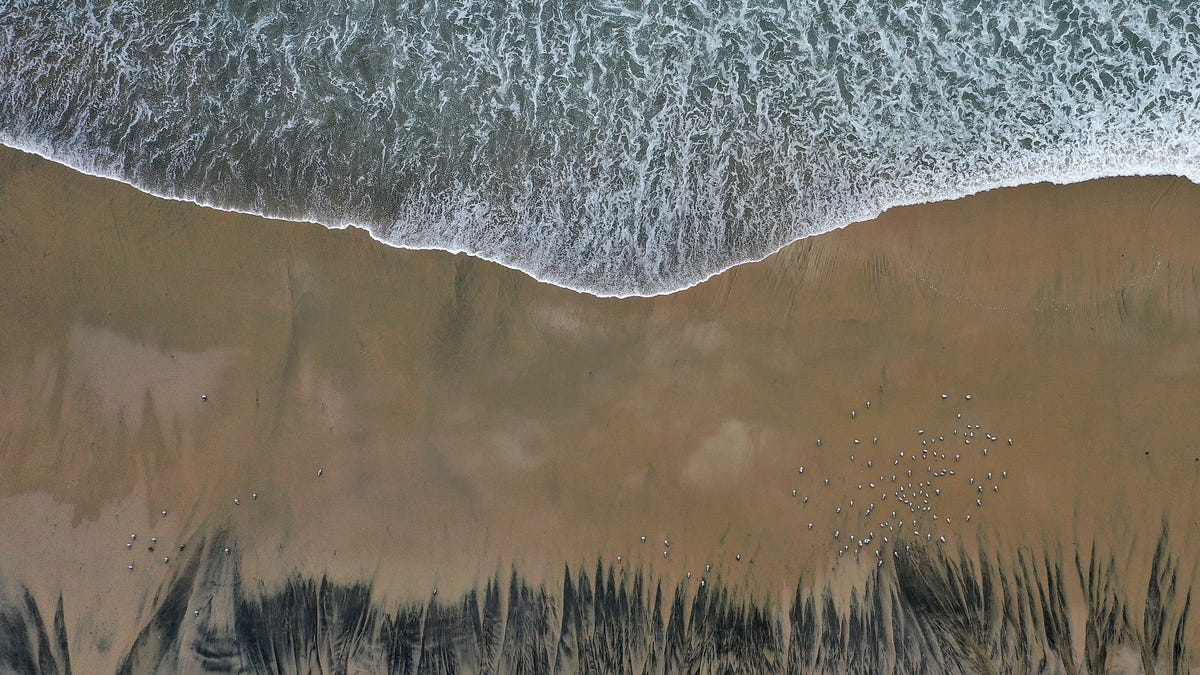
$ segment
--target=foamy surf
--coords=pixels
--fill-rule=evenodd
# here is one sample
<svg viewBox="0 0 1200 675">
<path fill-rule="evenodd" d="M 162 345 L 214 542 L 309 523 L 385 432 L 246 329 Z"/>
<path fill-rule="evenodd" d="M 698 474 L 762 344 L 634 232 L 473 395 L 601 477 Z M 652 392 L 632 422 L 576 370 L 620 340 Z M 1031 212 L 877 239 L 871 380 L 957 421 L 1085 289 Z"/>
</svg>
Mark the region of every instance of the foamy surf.
<svg viewBox="0 0 1200 675">
<path fill-rule="evenodd" d="M 756 6 L 711 0 L 672 8 L 650 3 L 527 2 L 502 6 L 467 0 L 449 3 L 188 2 L 152 7 L 140 2 L 18 2 L 0 14 L 0 142 L 160 195 L 247 213 L 366 229 L 387 245 L 471 253 L 567 288 L 604 296 L 652 295 L 684 289 L 734 265 L 763 258 L 792 241 L 870 218 L 893 206 L 954 198 L 991 188 L 1039 181 L 1070 182 L 1112 175 L 1168 174 L 1200 178 L 1196 91 L 1200 91 L 1200 6 L 1190 3 L 1131 6 L 1118 2 L 936 2 L 887 7 L 878 2 L 795 2 Z"/>
</svg>

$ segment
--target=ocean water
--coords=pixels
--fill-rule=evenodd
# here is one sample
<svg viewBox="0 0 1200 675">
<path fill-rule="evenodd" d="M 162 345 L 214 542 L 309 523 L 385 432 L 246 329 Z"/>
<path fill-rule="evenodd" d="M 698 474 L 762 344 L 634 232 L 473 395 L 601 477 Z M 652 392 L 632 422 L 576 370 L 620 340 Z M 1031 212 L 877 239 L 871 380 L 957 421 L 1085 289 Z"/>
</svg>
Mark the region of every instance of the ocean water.
<svg viewBox="0 0 1200 675">
<path fill-rule="evenodd" d="M 397 246 L 471 252 L 562 286 L 601 295 L 650 295 L 683 289 L 735 264 L 764 257 L 789 242 L 874 216 L 890 206 L 951 198 L 993 187 L 1039 181 L 1069 182 L 1107 175 L 1170 173 L 1200 180 L 1200 3 L 1110 0 L 845 0 L 640 2 L 405 0 L 9 0 L 0 7 L 0 141 L 159 194 L 234 210 L 369 229 L 378 240 Z"/>
</svg>

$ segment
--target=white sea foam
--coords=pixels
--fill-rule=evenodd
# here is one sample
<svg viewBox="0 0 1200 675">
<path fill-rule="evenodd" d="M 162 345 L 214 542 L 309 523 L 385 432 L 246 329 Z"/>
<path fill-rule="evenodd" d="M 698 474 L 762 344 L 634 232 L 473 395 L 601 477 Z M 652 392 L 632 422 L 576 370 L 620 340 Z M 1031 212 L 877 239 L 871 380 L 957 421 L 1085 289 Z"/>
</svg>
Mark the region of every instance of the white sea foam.
<svg viewBox="0 0 1200 675">
<path fill-rule="evenodd" d="M 0 141 L 165 196 L 238 211 L 366 229 L 388 245 L 466 252 L 525 271 L 538 279 L 598 295 L 651 295 L 691 286 L 733 265 L 762 258 L 797 239 L 870 218 L 893 206 L 953 198 L 996 187 L 1041 181 L 1064 183 L 1111 175 L 1172 174 L 1200 180 L 1200 3 L 1047 2 L 950 0 L 892 5 L 871 0 L 809 0 L 763 5 L 707 0 L 683 4 L 453 1 L 437 3 L 195 0 L 164 6 L 134 0 L 16 1 L 0 14 Z"/>
</svg>

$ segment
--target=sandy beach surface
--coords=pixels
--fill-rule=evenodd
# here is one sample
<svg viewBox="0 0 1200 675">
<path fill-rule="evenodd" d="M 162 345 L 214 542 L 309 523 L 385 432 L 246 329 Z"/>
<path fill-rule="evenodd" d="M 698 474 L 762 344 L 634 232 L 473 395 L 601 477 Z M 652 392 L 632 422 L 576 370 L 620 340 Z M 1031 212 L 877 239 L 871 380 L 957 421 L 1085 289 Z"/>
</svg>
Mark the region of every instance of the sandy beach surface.
<svg viewBox="0 0 1200 675">
<path fill-rule="evenodd" d="M 511 572 L 559 593 L 565 569 L 604 568 L 694 590 L 704 581 L 772 609 L 785 631 L 798 584 L 850 599 L 899 553 L 1067 561 L 1065 652 L 1078 664 L 1097 664 L 1087 628 L 1098 613 L 1083 572 L 1097 559 L 1128 624 L 1146 627 L 1160 614 L 1172 653 L 1123 646 L 1105 657 L 1111 669 L 1195 668 L 1200 634 L 1188 594 L 1196 583 L 1200 533 L 1200 186 L 1170 177 L 1113 179 L 1068 186 L 1035 185 L 986 193 L 954 202 L 896 209 L 873 221 L 795 243 L 764 261 L 735 268 L 685 292 L 645 299 L 597 299 L 536 282 L 521 273 L 462 255 L 389 249 L 359 231 L 266 220 L 158 199 L 12 150 L 1 151 L 0 168 L 0 594 L 20 606 L 26 589 L 48 628 L 59 605 L 71 665 L 79 672 L 112 672 L 153 639 L 152 622 L 187 557 L 221 531 L 248 592 L 269 593 L 297 577 L 367 585 L 381 604 L 459 597 Z M 220 588 L 186 605 L 189 618 L 221 608 Z M 1153 584 L 1163 559 L 1174 560 L 1170 584 Z"/>
</svg>

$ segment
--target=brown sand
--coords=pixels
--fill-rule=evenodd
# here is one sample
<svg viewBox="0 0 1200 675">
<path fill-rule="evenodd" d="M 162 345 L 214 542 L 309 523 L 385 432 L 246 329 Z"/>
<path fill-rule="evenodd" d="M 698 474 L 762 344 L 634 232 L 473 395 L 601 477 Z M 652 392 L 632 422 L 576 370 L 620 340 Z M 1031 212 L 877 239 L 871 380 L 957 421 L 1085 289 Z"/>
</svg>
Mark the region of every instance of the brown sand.
<svg viewBox="0 0 1200 675">
<path fill-rule="evenodd" d="M 1172 178 L 1123 179 L 995 191 L 956 202 L 898 209 L 874 221 L 794 244 L 766 261 L 737 268 L 686 292 L 652 299 L 596 299 L 535 282 L 522 274 L 464 256 L 388 249 L 359 232 L 275 222 L 161 200 L 6 149 L 0 153 L 0 542 L 0 573 L 28 585 L 47 607 L 63 591 L 73 661 L 110 670 L 140 626 L 180 541 L 231 519 L 253 574 L 269 585 L 298 570 L 344 580 L 369 579 L 391 596 L 425 598 L 435 586 L 453 594 L 514 563 L 532 575 L 602 558 L 670 577 L 704 570 L 769 595 L 787 593 L 801 573 L 851 581 L 875 564 L 868 545 L 859 564 L 837 549 L 873 531 L 897 506 L 891 474 L 951 468 L 933 512 L 954 522 L 922 532 L 970 547 L 981 539 L 1010 547 L 1055 546 L 1093 540 L 1135 542 L 1122 553 L 1137 568 L 1166 516 L 1178 541 L 1195 550 L 1200 512 L 1200 418 L 1192 412 L 1200 389 L 1200 187 Z M 935 434 L 951 439 L 962 461 L 909 460 Z M 978 423 L 973 445 L 957 442 Z"/>
</svg>

